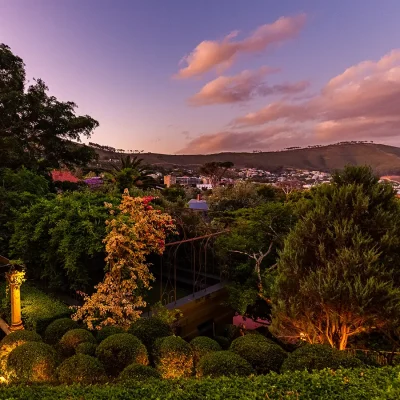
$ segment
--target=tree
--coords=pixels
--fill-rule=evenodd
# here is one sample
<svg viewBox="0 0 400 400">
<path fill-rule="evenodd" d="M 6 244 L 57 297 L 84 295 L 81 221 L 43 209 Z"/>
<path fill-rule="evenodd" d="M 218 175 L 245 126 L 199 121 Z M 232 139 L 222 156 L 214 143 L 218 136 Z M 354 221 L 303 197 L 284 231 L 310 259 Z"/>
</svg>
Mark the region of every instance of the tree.
<svg viewBox="0 0 400 400">
<path fill-rule="evenodd" d="M 199 172 L 205 176 L 210 178 L 211 183 L 214 187 L 218 185 L 223 177 L 225 176 L 228 170 L 234 166 L 233 162 L 228 161 L 226 162 L 214 162 L 206 163 L 201 167 L 200 168 Z"/>
<path fill-rule="evenodd" d="M 399 204 L 390 185 L 380 183 L 368 167 L 347 167 L 344 171 L 334 174 L 332 184 L 321 185 L 310 192 L 310 198 L 300 200 L 297 205 L 299 220 L 286 239 L 278 264 L 278 274 L 273 293 L 273 326 L 280 336 L 292 339 L 302 338 L 311 343 L 325 343 L 339 349 L 345 349 L 349 338 L 373 327 L 383 327 L 400 314 L 400 213 Z"/>
<path fill-rule="evenodd" d="M 94 129 L 98 126 L 98 122 L 89 116 L 80 116 L 75 114 L 76 103 L 70 102 L 60 102 L 53 96 L 48 95 L 48 89 L 43 81 L 39 79 L 27 87 L 25 72 L 25 66 L 22 59 L 12 53 L 9 47 L 4 44 L 0 44 L 0 167 L 18 168 L 22 165 L 31 169 L 59 168 L 62 164 L 68 166 L 85 165 L 97 155 L 91 147 L 75 143 L 80 141 L 82 136 L 90 137 Z"/>
<path fill-rule="evenodd" d="M 275 183 L 277 184 L 275 185 L 282 190 L 286 197 L 287 198 L 288 198 L 290 194 L 298 190 L 302 190 L 302 184 L 300 181 L 296 180 L 286 180 Z"/>
<path fill-rule="evenodd" d="M 149 269 L 149 265 L 146 261 L 146 257 L 152 253 L 162 254 L 164 250 L 166 237 L 169 232 L 174 232 L 175 228 L 171 217 L 150 205 L 153 197 L 133 198 L 126 189 L 120 204 L 116 210 L 111 204 L 106 205 L 110 208 L 111 219 L 107 222 L 108 234 L 104 240 L 107 254 L 106 261 L 108 269 L 103 281 L 95 287 L 96 291 L 90 296 L 84 295 L 84 305 L 78 308 L 74 316 L 74 320 L 83 320 L 89 329 L 100 329 L 106 325 L 117 325 L 126 329 L 142 314 L 140 308 L 145 307 L 146 303 L 140 294 L 143 290 L 150 289 L 151 282 L 154 278 Z"/>
<path fill-rule="evenodd" d="M 282 246 L 283 240 L 294 220 L 290 206 L 280 203 L 269 202 L 255 208 L 243 209 L 232 213 L 223 219 L 228 223 L 228 233 L 218 238 L 216 242 L 217 252 L 227 269 L 228 276 L 235 284 L 230 287 L 231 297 L 231 305 L 242 314 L 249 312 L 248 308 L 254 306 L 258 300 L 270 304 L 270 287 L 276 265 L 277 250 Z"/>
</svg>

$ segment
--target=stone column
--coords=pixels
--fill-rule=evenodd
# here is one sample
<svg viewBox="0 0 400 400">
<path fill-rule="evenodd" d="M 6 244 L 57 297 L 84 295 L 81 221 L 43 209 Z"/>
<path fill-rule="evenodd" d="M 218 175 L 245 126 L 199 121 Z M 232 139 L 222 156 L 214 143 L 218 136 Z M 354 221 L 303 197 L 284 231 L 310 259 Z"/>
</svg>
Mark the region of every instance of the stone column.
<svg viewBox="0 0 400 400">
<path fill-rule="evenodd" d="M 11 325 L 9 329 L 12 331 L 15 331 L 24 329 L 21 317 L 20 287 L 21 285 L 20 278 L 21 272 L 13 271 L 7 274 L 7 278 L 9 286 L 11 303 Z"/>
</svg>

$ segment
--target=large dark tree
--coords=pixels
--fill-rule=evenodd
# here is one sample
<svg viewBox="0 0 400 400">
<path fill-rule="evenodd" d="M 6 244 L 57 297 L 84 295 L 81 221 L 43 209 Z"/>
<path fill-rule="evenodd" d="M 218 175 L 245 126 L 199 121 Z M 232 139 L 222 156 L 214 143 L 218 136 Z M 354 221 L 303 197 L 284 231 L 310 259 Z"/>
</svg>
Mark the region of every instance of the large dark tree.
<svg viewBox="0 0 400 400">
<path fill-rule="evenodd" d="M 300 338 L 312 343 L 325 343 L 344 350 L 350 337 L 377 327 L 383 328 L 400 315 L 400 206 L 390 185 L 380 183 L 368 167 L 348 167 L 343 171 L 336 173 L 331 184 L 322 185 L 311 191 L 310 196 L 299 201 L 297 207 L 299 220 L 286 239 L 278 264 L 278 275 L 272 300 L 273 306 L 274 326 L 281 336 Z"/>
<path fill-rule="evenodd" d="M 200 168 L 200 173 L 207 177 L 209 177 L 211 182 L 213 186 L 217 186 L 220 182 L 222 178 L 226 175 L 227 171 L 235 165 L 232 162 L 228 161 L 226 162 L 214 162 L 206 163 L 201 167 Z"/>
<path fill-rule="evenodd" d="M 79 165 L 84 165 L 95 158 L 95 151 L 87 146 L 75 143 L 80 141 L 82 136 L 89 137 L 99 123 L 88 115 L 80 116 L 75 114 L 76 104 L 72 102 L 60 102 L 53 96 L 49 96 L 48 89 L 43 81 L 39 79 L 29 86 L 26 81 L 25 66 L 22 59 L 12 53 L 9 47 L 4 44 L 0 44 L 0 167 L 18 168 L 22 165 L 34 169 L 56 168 L 62 165 L 70 166 Z"/>
</svg>

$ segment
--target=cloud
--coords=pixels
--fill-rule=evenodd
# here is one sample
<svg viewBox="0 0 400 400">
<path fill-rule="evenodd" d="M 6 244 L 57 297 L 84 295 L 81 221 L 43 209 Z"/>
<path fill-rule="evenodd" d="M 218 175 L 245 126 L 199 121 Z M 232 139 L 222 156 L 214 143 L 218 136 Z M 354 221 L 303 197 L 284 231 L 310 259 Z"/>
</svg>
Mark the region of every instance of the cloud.
<svg viewBox="0 0 400 400">
<path fill-rule="evenodd" d="M 216 104 L 229 104 L 247 101 L 258 95 L 260 96 L 277 95 L 291 95 L 302 92 L 309 86 L 309 82 L 305 81 L 293 83 L 286 83 L 278 85 L 274 85 L 270 86 L 263 81 L 266 75 L 279 70 L 266 67 L 263 67 L 258 70 L 254 71 L 245 70 L 239 74 L 232 76 L 221 76 L 209 82 L 196 94 L 189 99 L 188 103 L 193 106 L 200 106 Z"/>
<path fill-rule="evenodd" d="M 331 140 L 361 138 L 377 138 L 388 137 L 400 134 L 400 49 L 390 52 L 377 61 L 364 61 L 347 69 L 341 74 L 331 79 L 323 88 L 318 95 L 303 101 L 286 102 L 282 101 L 274 102 L 259 110 L 235 119 L 231 125 L 236 128 L 246 128 L 279 122 L 288 124 L 306 122 L 312 125 L 312 130 L 316 138 L 320 140 Z"/>
<path fill-rule="evenodd" d="M 301 14 L 291 17 L 282 17 L 270 24 L 266 24 L 259 27 L 253 33 L 243 40 L 233 40 L 238 36 L 238 31 L 232 32 L 221 40 L 205 41 L 199 43 L 195 49 L 181 60 L 180 64 L 188 64 L 179 70 L 175 77 L 180 78 L 188 78 L 201 75 L 213 69 L 217 69 L 220 72 L 230 67 L 239 54 L 261 52 L 274 44 L 278 44 L 297 36 L 305 24 L 306 18 L 305 14 Z"/>
</svg>

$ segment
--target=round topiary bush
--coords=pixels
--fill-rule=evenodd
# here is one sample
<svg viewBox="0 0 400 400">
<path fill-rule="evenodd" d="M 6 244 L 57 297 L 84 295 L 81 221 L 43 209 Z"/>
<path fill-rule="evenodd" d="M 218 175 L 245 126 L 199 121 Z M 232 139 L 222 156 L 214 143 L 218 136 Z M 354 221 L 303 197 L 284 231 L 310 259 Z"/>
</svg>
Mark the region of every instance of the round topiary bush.
<svg viewBox="0 0 400 400">
<path fill-rule="evenodd" d="M 83 342 L 85 343 L 80 343 L 76 348 L 76 354 L 83 354 L 91 356 L 95 356 L 95 354 L 97 346 L 96 344 L 87 342 Z"/>
<path fill-rule="evenodd" d="M 169 325 L 160 319 L 156 317 L 150 317 L 148 318 L 141 318 L 132 324 L 128 331 L 131 334 L 139 338 L 146 347 L 150 353 L 156 340 L 156 339 L 173 335 L 172 330 Z"/>
<path fill-rule="evenodd" d="M 219 351 L 217 352 L 213 352 L 206 355 L 201 359 L 197 367 L 196 372 L 198 377 L 206 376 L 215 377 L 236 375 L 237 376 L 248 376 L 254 373 L 254 370 L 248 362 L 237 354 L 230 351 Z"/>
<path fill-rule="evenodd" d="M 82 343 L 91 343 L 95 344 L 97 343 L 92 333 L 84 329 L 74 329 L 70 330 L 64 334 L 59 342 L 58 346 L 62 354 L 67 357 L 72 356 L 75 352 L 78 345 Z"/>
<path fill-rule="evenodd" d="M 227 337 L 223 336 L 215 336 L 214 339 L 221 347 L 224 350 L 228 350 L 230 346 L 231 342 Z"/>
<path fill-rule="evenodd" d="M 362 366 L 362 362 L 354 357 L 346 353 L 333 348 L 327 345 L 317 344 L 307 344 L 297 349 L 286 358 L 281 368 L 281 372 L 300 370 L 307 370 L 310 372 L 314 370 L 321 370 L 326 368 L 335 369 L 342 367 L 349 367 L 347 368 Z"/>
<path fill-rule="evenodd" d="M 79 327 L 78 323 L 69 318 L 60 318 L 62 319 L 57 319 L 50 323 L 47 327 L 44 333 L 44 339 L 46 343 L 54 345 L 58 343 L 65 333 L 69 331 L 74 329 L 78 329 Z"/>
<path fill-rule="evenodd" d="M 101 343 L 106 338 L 115 334 L 124 333 L 124 331 L 121 327 L 115 326 L 105 326 L 105 327 L 98 331 L 96 336 L 98 343 Z"/>
<path fill-rule="evenodd" d="M 167 336 L 169 337 L 159 338 L 154 345 L 154 358 L 157 370 L 160 372 L 163 378 L 178 378 L 190 376 L 193 371 L 193 354 L 190 346 L 183 338 L 176 336 Z"/>
<path fill-rule="evenodd" d="M 243 343 L 264 344 L 275 344 L 274 342 L 262 335 L 258 333 L 253 333 L 255 334 L 247 334 L 243 336 L 240 336 L 232 341 L 230 348 L 232 350 L 237 345 L 242 345 Z"/>
<path fill-rule="evenodd" d="M 134 382 L 140 382 L 149 379 L 154 378 L 161 379 L 161 374 L 157 370 L 149 366 L 135 363 L 128 366 L 123 370 L 119 376 L 118 381 L 125 383 Z"/>
<path fill-rule="evenodd" d="M 9 355 L 7 363 L 7 371 L 12 381 L 19 382 L 33 383 L 34 382 L 51 382 L 55 380 L 55 373 L 57 362 L 57 355 L 55 351 L 51 346 L 41 342 L 27 342 L 14 349 Z"/>
<path fill-rule="evenodd" d="M 88 355 L 82 354 L 78 354 L 69 358 L 62 362 L 57 371 L 59 382 L 65 384 L 71 384 L 75 383 L 92 384 L 104 382 L 107 379 L 105 371 L 103 366 L 99 360 Z"/>
<path fill-rule="evenodd" d="M 250 335 L 241 337 L 234 340 L 231 345 L 231 350 L 246 360 L 258 374 L 265 374 L 271 372 L 269 371 L 279 372 L 284 361 L 287 356 L 286 352 L 282 348 L 275 344 L 273 344 L 268 341 L 259 341 L 253 339 L 249 340 L 248 337 L 260 336 L 258 335 Z"/>
<path fill-rule="evenodd" d="M 27 342 L 41 342 L 42 340 L 41 336 L 35 332 L 34 331 L 24 330 L 20 330 L 11 333 L 3 338 L 0 343 L 0 347 L 6 346 L 6 347 L 10 346 L 15 348 L 16 347 Z"/>
<path fill-rule="evenodd" d="M 196 365 L 202 357 L 211 352 L 218 351 L 222 350 L 221 346 L 214 340 L 208 337 L 204 336 L 199 336 L 195 338 L 190 342 L 191 349 L 192 348 L 194 363 Z"/>
<path fill-rule="evenodd" d="M 146 349 L 142 342 L 136 337 L 127 333 L 111 335 L 100 343 L 96 350 L 96 355 L 103 363 L 108 374 L 116 377 L 124 368 L 133 363 L 148 365 L 148 354 Z"/>
</svg>

